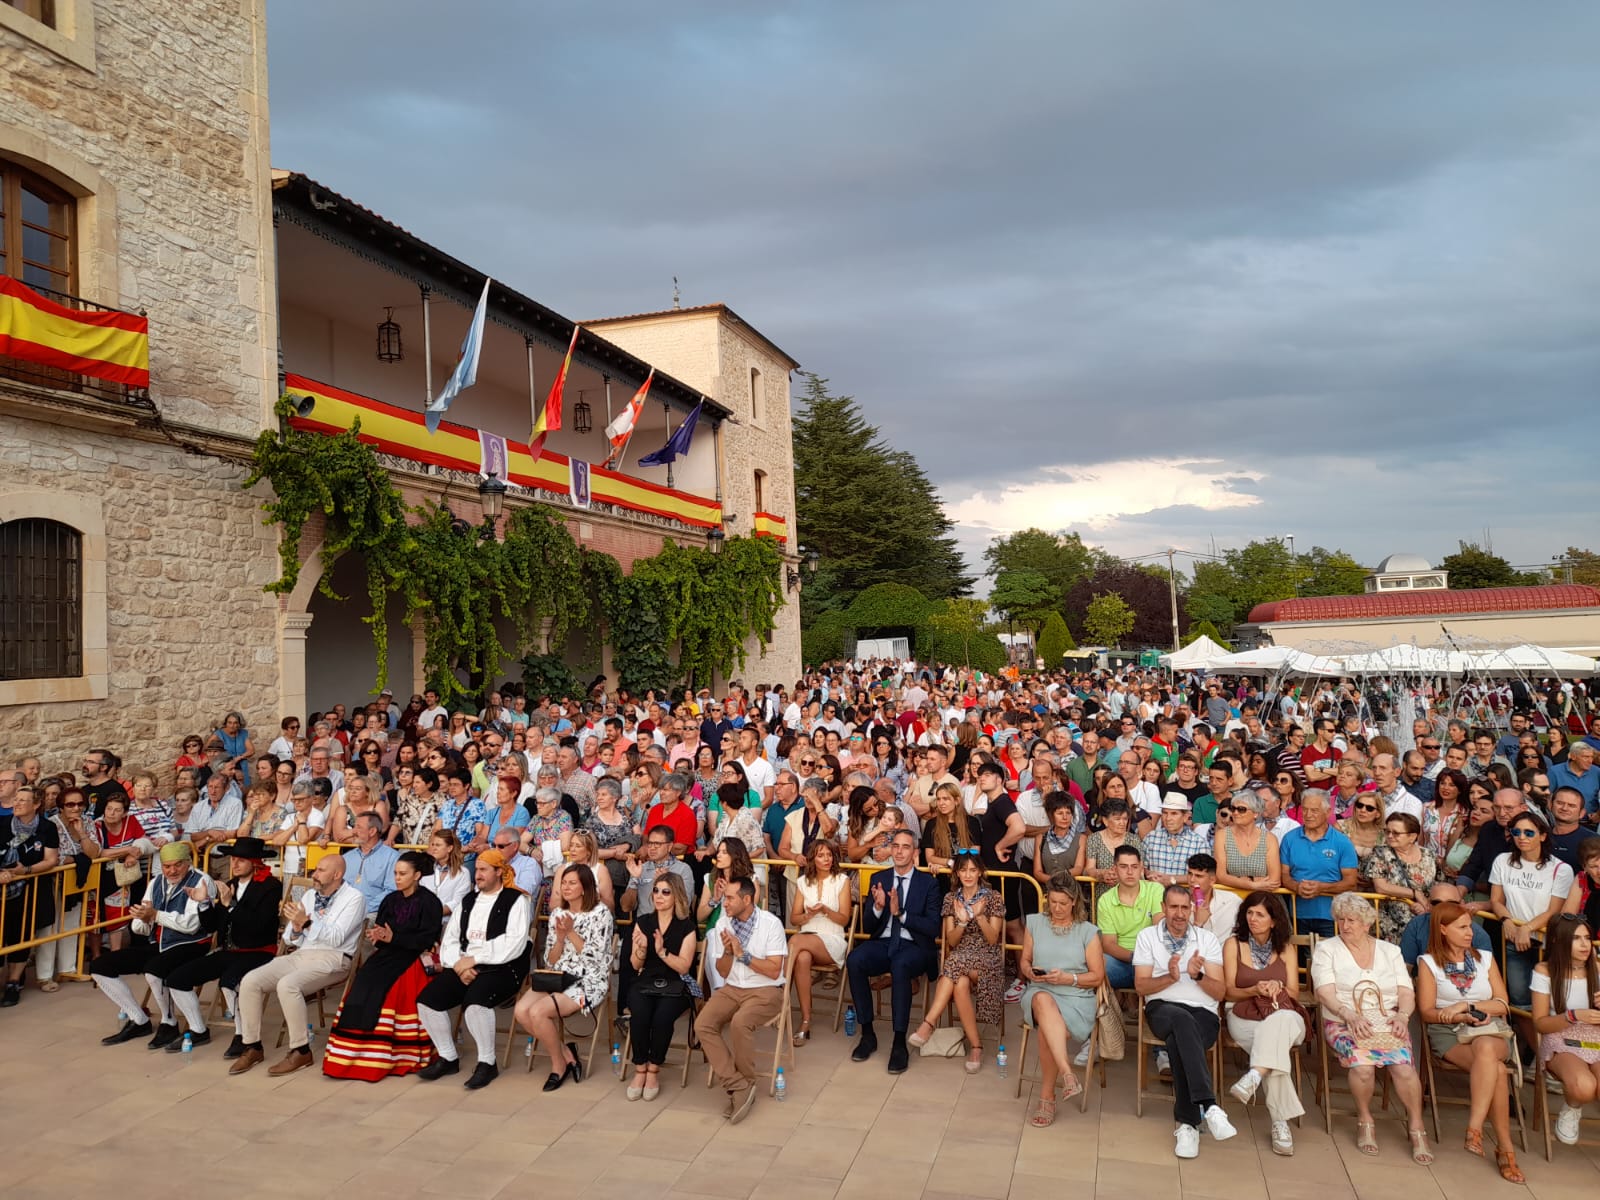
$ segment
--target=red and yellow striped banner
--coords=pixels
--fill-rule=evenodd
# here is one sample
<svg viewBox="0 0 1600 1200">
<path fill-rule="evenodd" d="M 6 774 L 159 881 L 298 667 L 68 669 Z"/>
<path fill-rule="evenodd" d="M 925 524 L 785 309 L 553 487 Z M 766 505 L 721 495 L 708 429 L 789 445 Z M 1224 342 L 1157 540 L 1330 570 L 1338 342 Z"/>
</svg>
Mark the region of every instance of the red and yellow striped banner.
<svg viewBox="0 0 1600 1200">
<path fill-rule="evenodd" d="M 74 310 L 49 299 L 11 277 L 0 275 L 0 354 L 133 387 L 145 389 L 149 385 L 148 320 L 144 316 L 117 311 Z"/>
<path fill-rule="evenodd" d="M 428 433 L 423 415 L 293 374 L 287 374 L 286 389 L 292 397 L 308 397 L 314 402 L 308 414 L 289 419 L 293 428 L 333 435 L 349 430 L 358 418 L 361 423 L 360 440 L 389 455 L 464 472 L 478 473 L 481 465 L 480 441 L 476 430 L 444 419 L 433 436 Z M 720 527 L 722 519 L 720 503 L 591 465 L 590 480 L 592 500 L 705 528 Z M 507 441 L 509 483 L 569 496 L 571 473 L 569 457 L 547 450 L 535 461 L 527 444 Z"/>
<path fill-rule="evenodd" d="M 787 542 L 787 525 L 785 519 L 780 516 L 761 512 L 753 514 L 753 531 L 756 536 L 762 536 L 771 537 L 781 542 Z"/>
</svg>

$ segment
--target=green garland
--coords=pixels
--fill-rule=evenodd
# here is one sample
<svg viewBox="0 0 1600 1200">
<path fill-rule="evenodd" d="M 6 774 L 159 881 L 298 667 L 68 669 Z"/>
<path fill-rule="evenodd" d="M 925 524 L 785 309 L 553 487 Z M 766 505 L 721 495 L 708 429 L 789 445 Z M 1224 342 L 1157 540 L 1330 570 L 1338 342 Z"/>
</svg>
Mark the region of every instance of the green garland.
<svg viewBox="0 0 1600 1200">
<path fill-rule="evenodd" d="M 666 541 L 657 557 L 636 561 L 632 575 L 624 575 L 615 558 L 577 546 L 561 516 L 543 504 L 513 509 L 498 542 L 483 530 L 464 530 L 443 506 L 408 509 L 374 452 L 359 440 L 359 426 L 333 437 L 288 429 L 260 435 L 246 488 L 267 479 L 276 494 L 262 504 L 266 522 L 281 526 L 280 576 L 265 589 L 278 595 L 292 591 L 300 576 L 299 540 L 312 513 L 324 514 L 324 563 L 351 549 L 364 555 L 370 612 L 364 618 L 372 633 L 378 666 L 376 689 L 387 683 L 387 602 L 398 594 L 407 624 L 420 619 L 426 640 L 425 677 L 445 698 L 468 695 L 459 675 L 487 687 L 513 653 L 500 641 L 496 618 L 512 621 L 519 656 L 539 645 L 544 623 L 549 622 L 548 652 L 527 654 L 524 669 L 547 683 L 566 678 L 553 669 L 571 632 L 600 617 L 614 649 L 621 685 L 640 694 L 684 680 L 707 682 L 713 673 L 731 674 L 746 663 L 745 642 L 752 636 L 769 639 L 783 601 L 781 552 L 769 538 L 729 537 L 720 555 Z M 317 585 L 321 594 L 338 601 L 326 570 Z M 285 399 L 277 410 L 284 419 L 294 411 Z"/>
</svg>

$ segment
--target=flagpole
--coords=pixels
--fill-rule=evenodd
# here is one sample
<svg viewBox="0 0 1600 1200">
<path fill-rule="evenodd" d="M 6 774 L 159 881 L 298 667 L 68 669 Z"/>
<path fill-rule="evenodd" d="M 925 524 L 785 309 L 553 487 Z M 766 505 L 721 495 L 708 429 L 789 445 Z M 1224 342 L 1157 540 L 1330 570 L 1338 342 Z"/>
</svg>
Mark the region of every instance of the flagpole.
<svg viewBox="0 0 1600 1200">
<path fill-rule="evenodd" d="M 611 423 L 612 419 L 611 386 L 611 379 L 609 375 L 603 375 L 604 388 L 605 392 L 606 416 L 606 423 L 608 427 Z"/>
<path fill-rule="evenodd" d="M 431 290 L 427 285 L 421 285 L 420 289 L 424 328 L 424 365 L 425 387 L 425 407 L 431 406 L 433 397 L 431 386 L 431 340 L 430 307 L 429 301 Z"/>
<path fill-rule="evenodd" d="M 534 356 L 534 340 L 531 335 L 525 335 L 525 341 L 530 399 L 530 428 L 537 423 L 539 413 L 537 393 L 535 379 Z"/>
</svg>

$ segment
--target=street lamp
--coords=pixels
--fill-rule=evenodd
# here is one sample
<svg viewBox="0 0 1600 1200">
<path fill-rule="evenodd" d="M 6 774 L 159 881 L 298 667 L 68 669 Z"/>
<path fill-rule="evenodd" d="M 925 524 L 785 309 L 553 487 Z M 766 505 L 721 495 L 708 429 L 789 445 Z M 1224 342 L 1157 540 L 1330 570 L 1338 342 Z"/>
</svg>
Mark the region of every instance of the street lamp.
<svg viewBox="0 0 1600 1200">
<path fill-rule="evenodd" d="M 792 591 L 796 589 L 803 579 L 808 579 L 816 573 L 820 559 L 820 554 L 813 549 L 800 547 L 800 557 L 798 568 L 793 567 L 787 568 L 786 577 L 788 590 Z"/>
<path fill-rule="evenodd" d="M 708 545 L 712 555 L 718 555 L 722 552 L 726 536 L 721 528 L 712 528 L 707 535 Z"/>
<path fill-rule="evenodd" d="M 492 471 L 479 483 L 478 490 L 485 524 L 492 526 L 497 522 L 502 512 L 503 502 L 507 489 L 507 484 Z"/>
</svg>

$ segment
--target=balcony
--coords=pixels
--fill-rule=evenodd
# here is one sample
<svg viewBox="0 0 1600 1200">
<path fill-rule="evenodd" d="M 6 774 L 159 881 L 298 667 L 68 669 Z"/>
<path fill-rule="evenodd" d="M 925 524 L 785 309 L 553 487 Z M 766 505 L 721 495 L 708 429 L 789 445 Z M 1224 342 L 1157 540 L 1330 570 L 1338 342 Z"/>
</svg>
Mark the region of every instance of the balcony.
<svg viewBox="0 0 1600 1200">
<path fill-rule="evenodd" d="M 406 464 L 475 476 L 491 468 L 511 485 L 539 493 L 537 500 L 575 506 L 571 458 L 547 449 L 535 462 L 527 444 L 485 436 L 478 429 L 446 420 L 430 436 L 422 414 L 295 374 L 286 375 L 285 390 L 300 408 L 300 415 L 290 418 L 291 428 L 330 435 L 342 433 L 360 420 L 359 439 L 381 453 Z M 589 466 L 589 507 L 658 523 L 702 529 L 721 527 L 721 504 L 714 499 L 663 486 L 596 466 Z M 507 456 L 503 466 L 492 459 L 503 444 Z"/>
<path fill-rule="evenodd" d="M 76 395 L 146 412 L 154 411 L 148 390 L 148 322 L 145 316 L 120 310 L 40 286 L 28 286 L 10 277 L 0 277 L 0 377 L 35 387 Z"/>
</svg>

